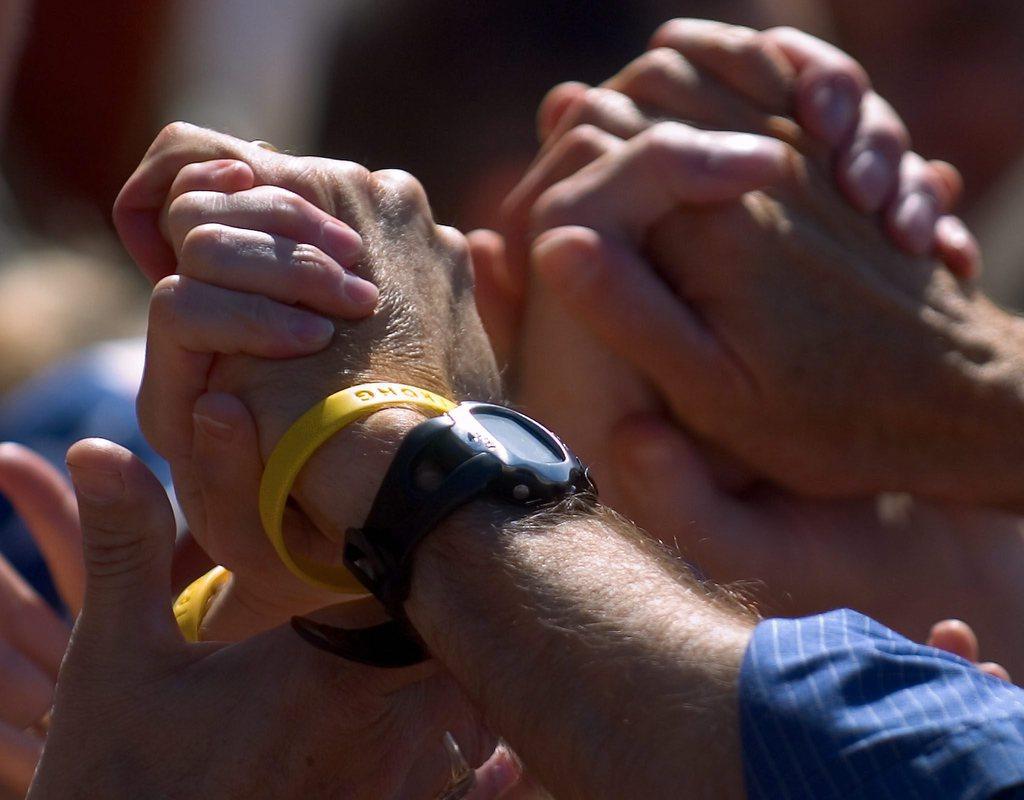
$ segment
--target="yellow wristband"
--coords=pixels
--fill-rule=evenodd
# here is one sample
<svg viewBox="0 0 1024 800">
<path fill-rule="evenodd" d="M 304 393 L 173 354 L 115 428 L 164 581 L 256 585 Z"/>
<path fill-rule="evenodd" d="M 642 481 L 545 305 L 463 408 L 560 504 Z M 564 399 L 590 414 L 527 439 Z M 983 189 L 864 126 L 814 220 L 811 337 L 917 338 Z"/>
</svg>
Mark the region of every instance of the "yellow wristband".
<svg viewBox="0 0 1024 800">
<path fill-rule="evenodd" d="M 190 642 L 199 642 L 199 632 L 202 621 L 218 589 L 230 579 L 231 573 L 223 567 L 217 566 L 185 588 L 174 603 L 173 611 L 184 638 Z"/>
<path fill-rule="evenodd" d="M 264 530 L 284 564 L 297 576 L 311 585 L 347 594 L 365 594 L 366 590 L 345 567 L 315 562 L 289 551 L 283 537 L 282 523 L 286 504 L 298 474 L 311 456 L 329 439 L 349 424 L 378 410 L 388 407 L 408 407 L 438 415 L 450 411 L 457 404 L 426 389 L 395 383 L 369 383 L 345 389 L 323 400 L 298 419 L 279 441 L 267 462 L 260 486 L 259 508 Z"/>
</svg>

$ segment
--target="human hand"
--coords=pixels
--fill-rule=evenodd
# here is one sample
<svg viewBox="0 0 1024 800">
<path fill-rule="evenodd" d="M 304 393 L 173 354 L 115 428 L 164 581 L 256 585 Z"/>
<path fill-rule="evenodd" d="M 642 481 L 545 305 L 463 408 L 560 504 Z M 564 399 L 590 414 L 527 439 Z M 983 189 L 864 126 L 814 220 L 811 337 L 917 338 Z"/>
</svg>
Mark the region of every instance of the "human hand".
<svg viewBox="0 0 1024 800">
<path fill-rule="evenodd" d="M 86 563 L 84 603 L 58 682 L 52 724 L 30 798 L 128 798 L 166 796 L 296 797 L 323 796 L 354 798 L 431 797 L 440 792 L 450 775 L 442 734 L 451 731 L 469 763 L 478 764 L 493 750 L 493 742 L 477 723 L 452 681 L 432 664 L 401 670 L 380 670 L 342 661 L 308 646 L 288 628 L 277 629 L 237 645 L 187 644 L 182 640 L 169 606 L 174 519 L 163 488 L 138 460 L 112 443 L 93 440 L 79 443 L 69 451 L 68 460 L 78 496 Z M 336 609 L 325 621 L 347 613 Z"/>
<path fill-rule="evenodd" d="M 622 489 L 622 512 L 659 540 L 676 549 L 712 579 L 752 595 L 767 616 L 802 616 L 850 606 L 917 640 L 923 639 L 937 615 L 969 619 L 990 647 L 992 657 L 1017 671 L 1024 651 L 1024 636 L 1005 622 L 1022 608 L 1019 587 L 1024 579 L 1024 532 L 1020 518 L 981 509 L 931 504 L 895 496 L 867 500 L 821 501 L 795 497 L 781 490 L 757 487 L 738 493 L 723 487 L 694 443 L 672 423 L 659 417 L 638 417 L 621 423 L 610 440 L 616 471 L 610 478 Z"/>
<path fill-rule="evenodd" d="M 893 242 L 908 254 L 921 255 L 933 253 L 961 278 L 975 277 L 981 266 L 977 243 L 959 220 L 948 216 L 949 209 L 958 201 L 964 187 L 957 169 L 944 161 L 925 161 L 910 150 L 911 137 L 899 115 L 871 87 L 870 78 L 855 60 L 830 44 L 793 28 L 777 28 L 762 32 L 710 20 L 676 19 L 663 24 L 651 38 L 650 50 L 592 92 L 584 84 L 563 84 L 550 91 L 539 112 L 539 127 L 548 150 L 573 128 L 588 124 L 627 138 L 650 126 L 653 118 L 677 119 L 703 127 L 763 133 L 803 143 L 804 154 L 815 159 L 823 174 L 832 176 L 849 202 L 860 211 L 880 215 Z M 625 95 L 627 100 L 608 98 L 611 90 Z"/>
<path fill-rule="evenodd" d="M 732 130 L 759 130 L 802 142 L 824 176 L 835 166 L 837 180 L 851 198 L 869 198 L 877 206 L 880 180 L 887 200 L 923 190 L 938 199 L 928 209 L 946 209 L 960 192 L 955 171 L 928 164 L 906 150 L 909 138 L 900 120 L 882 100 L 868 90 L 862 68 L 832 47 L 794 31 L 782 48 L 755 32 L 702 21 L 678 20 L 663 27 L 653 40 L 660 48 L 646 54 L 596 90 L 570 83 L 554 89 L 540 109 L 540 129 L 550 134 L 537 163 L 507 202 L 510 234 L 508 260 L 500 258 L 502 241 L 484 231 L 471 234 L 478 273 L 478 298 L 491 332 L 507 350 L 514 336 L 517 291 L 505 291 L 492 276 L 517 263 L 515 242 L 522 241 L 531 229 L 530 213 L 540 195 L 555 182 L 596 158 L 614 139 L 604 129 L 629 137 L 649 127 L 657 117 L 696 117 L 702 125 Z M 627 414 L 659 411 L 664 401 L 628 360 L 615 355 L 584 326 L 567 318 L 564 303 L 540 281 L 533 281 L 514 379 L 516 399 L 568 438 L 590 463 L 610 504 L 616 505 L 618 488 L 608 481 L 608 438 L 613 425 Z M 937 214 L 910 217 L 888 214 L 893 240 L 908 243 L 937 228 L 936 249 L 953 269 L 969 273 L 978 255 L 969 234 L 963 241 L 949 235 L 955 226 L 951 217 L 936 225 Z M 822 86 L 836 87 L 846 95 L 845 133 L 838 137 L 832 121 L 811 101 Z M 776 116 L 790 109 L 818 138 L 804 137 L 792 123 Z M 875 170 L 845 169 L 844 164 L 863 163 L 862 152 L 870 151 Z M 613 86 L 632 93 L 638 102 L 612 90 Z M 557 372 L 547 369 L 552 360 L 560 363 Z M 901 180 L 897 166 L 905 165 Z M 753 104 L 746 98 L 761 95 Z M 875 208 L 862 199 L 861 206 Z M 867 179 L 863 187 L 855 179 Z"/>
<path fill-rule="evenodd" d="M 377 314 L 355 326 L 337 321 L 334 345 L 312 358 L 272 363 L 241 357 L 219 359 L 207 385 L 217 396 L 200 402 L 195 411 L 209 430 L 243 428 L 249 414 L 228 395 L 239 396 L 254 415 L 263 459 L 289 424 L 315 402 L 342 387 L 369 380 L 389 379 L 421 385 L 447 395 L 487 398 L 497 395 L 497 372 L 473 305 L 464 242 L 458 232 L 434 225 L 421 187 L 407 174 L 394 171 L 370 172 L 354 164 L 279 155 L 188 125 L 165 130 L 121 194 L 114 214 L 126 245 L 149 275 L 158 277 L 176 257 L 173 246 L 167 254 L 160 236 L 160 218 L 179 165 L 197 158 L 244 158 L 258 184 L 274 185 L 316 201 L 317 207 L 342 217 L 361 235 L 365 246 L 360 271 L 382 289 Z M 393 449 L 406 429 L 419 420 L 415 413 L 397 409 L 378 413 L 343 432 L 320 450 L 300 476 L 293 494 L 314 521 L 300 514 L 291 517 L 289 546 L 316 560 L 330 560 L 338 556 L 337 542 L 347 527 L 361 523 Z M 278 618 L 324 604 L 325 596 L 293 581 L 287 600 L 275 609 Z M 185 229 L 194 222 L 188 192 L 172 202 L 164 214 L 167 230 Z M 241 548 L 269 553 L 257 519 L 244 524 L 248 534 L 225 536 Z M 184 324 L 172 292 L 164 298 L 175 323 Z M 257 487 L 261 461 L 252 465 L 252 486 Z M 262 571 L 253 582 L 265 594 Z M 284 571 L 273 555 L 274 568 Z"/>
<path fill-rule="evenodd" d="M 953 272 L 965 278 L 977 275 L 981 266 L 977 242 L 960 220 L 946 213 L 962 194 L 962 179 L 955 168 L 942 161 L 924 162 L 909 151 L 910 135 L 894 110 L 871 89 L 869 78 L 859 64 L 838 49 L 807 34 L 788 28 L 763 32 L 706 20 L 678 19 L 664 24 L 652 37 L 651 50 L 597 88 L 569 81 L 550 90 L 538 112 L 538 131 L 543 143 L 536 161 L 504 204 L 504 239 L 487 230 L 469 234 L 477 277 L 477 302 L 500 359 L 514 363 L 516 340 L 529 284 L 528 247 L 532 234 L 530 214 L 534 202 L 552 183 L 585 166 L 603 152 L 601 130 L 629 139 L 659 119 L 677 119 L 720 130 L 751 130 L 787 138 L 797 133 L 788 119 L 795 120 L 815 145 L 824 172 L 832 174 L 848 200 L 862 212 L 883 213 L 893 242 L 910 253 L 926 253 L 931 245 Z M 924 194 L 915 214 L 897 214 L 902 199 L 919 191 Z"/>
<path fill-rule="evenodd" d="M 241 353 L 269 358 L 297 357 L 321 350 L 329 343 L 335 327 L 328 317 L 357 318 L 371 314 L 377 299 L 377 288 L 349 269 L 361 255 L 362 241 L 356 232 L 292 192 L 269 186 L 255 187 L 252 169 L 241 161 L 225 159 L 191 164 L 180 170 L 170 189 L 161 225 L 173 247 L 178 272 L 158 282 L 151 306 L 146 365 L 138 402 L 140 424 L 150 443 L 170 464 L 178 498 L 196 540 L 212 559 L 233 571 L 233 579 L 217 606 L 224 611 L 243 608 L 249 613 L 207 633 L 238 636 L 278 625 L 293 613 L 323 606 L 331 596 L 314 592 L 289 573 L 261 532 L 258 520 L 241 512 L 250 507 L 240 495 L 227 505 L 220 491 L 226 479 L 213 477 L 215 491 L 203 491 L 193 456 L 206 439 L 229 436 L 236 425 L 241 431 L 237 447 L 248 446 L 252 423 L 232 398 L 205 397 L 219 356 Z M 255 497 L 261 461 L 255 446 L 224 467 L 243 490 Z"/>
<path fill-rule="evenodd" d="M 0 557 L 0 673 L 5 689 L 0 695 L 0 796 L 24 797 L 42 750 L 56 679 L 70 634 L 70 626 L 56 614 L 7 561 Z M 72 615 L 76 615 L 81 607 L 84 579 L 78 518 L 73 493 L 64 478 L 42 458 L 21 445 L 0 444 L 0 492 L 8 499 L 25 522 L 45 560 L 62 600 Z"/>
<path fill-rule="evenodd" d="M 175 273 L 158 282 L 151 307 L 146 371 L 139 397 L 139 416 L 148 440 L 175 467 L 188 457 L 191 443 L 193 405 L 206 388 L 216 354 L 246 354 L 267 358 L 295 358 L 321 351 L 330 341 L 334 328 L 329 318 L 358 319 L 372 314 L 377 300 L 377 288 L 350 270 L 360 257 L 363 243 L 356 232 L 293 192 L 271 186 L 256 186 L 252 169 L 242 161 L 224 159 L 190 164 L 181 169 L 169 189 L 159 227 L 173 247 Z"/>
<path fill-rule="evenodd" d="M 536 228 L 563 227 L 540 238 L 534 251 L 536 268 L 563 305 L 611 349 L 645 375 L 677 418 L 701 438 L 736 457 L 748 471 L 809 495 L 845 496 L 899 489 L 951 501 L 1012 504 L 1017 492 L 1015 444 L 1005 434 L 1019 413 L 1016 361 L 1021 342 L 1021 325 L 935 263 L 898 254 L 873 221 L 849 206 L 822 175 L 811 145 L 794 138 L 785 177 L 769 191 L 748 194 L 742 203 L 700 209 L 646 208 L 648 227 L 638 224 L 638 197 L 658 186 L 650 165 L 658 158 L 656 128 L 625 143 L 605 138 L 606 156 L 546 191 L 533 207 Z M 589 280 L 571 282 L 581 264 L 592 267 Z M 649 277 L 654 265 L 672 289 Z M 623 178 L 630 160 L 636 163 L 633 182 Z M 638 156 L 645 146 L 656 154 Z"/>
</svg>

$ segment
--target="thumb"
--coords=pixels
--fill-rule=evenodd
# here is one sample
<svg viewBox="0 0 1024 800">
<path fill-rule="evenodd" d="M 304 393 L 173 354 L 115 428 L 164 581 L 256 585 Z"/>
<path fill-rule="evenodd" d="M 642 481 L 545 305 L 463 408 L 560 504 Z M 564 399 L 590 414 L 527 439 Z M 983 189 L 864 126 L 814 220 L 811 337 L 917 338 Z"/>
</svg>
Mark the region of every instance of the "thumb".
<svg viewBox="0 0 1024 800">
<path fill-rule="evenodd" d="M 521 320 L 523 299 L 521 293 L 516 290 L 508 273 L 504 240 L 501 235 L 489 230 L 476 230 L 466 234 L 473 264 L 475 283 L 475 298 L 479 315 L 493 347 L 499 365 L 504 366 L 511 362 Z"/>
<path fill-rule="evenodd" d="M 680 403 L 699 405 L 714 401 L 725 355 L 712 331 L 665 282 L 653 266 L 635 248 L 595 231 L 581 226 L 565 226 L 546 231 L 535 242 L 531 253 L 534 272 L 559 300 L 566 312 L 621 358 L 645 375 L 663 394 L 671 395 Z"/>
<path fill-rule="evenodd" d="M 108 441 L 91 439 L 78 442 L 68 451 L 67 462 L 77 496 L 82 529 L 86 582 L 82 614 L 77 625 L 82 635 L 95 636 L 120 648 L 129 640 L 136 646 L 160 646 L 180 640 L 170 601 L 170 579 L 175 531 L 175 521 L 167 495 L 156 477 L 129 451 Z"/>
</svg>

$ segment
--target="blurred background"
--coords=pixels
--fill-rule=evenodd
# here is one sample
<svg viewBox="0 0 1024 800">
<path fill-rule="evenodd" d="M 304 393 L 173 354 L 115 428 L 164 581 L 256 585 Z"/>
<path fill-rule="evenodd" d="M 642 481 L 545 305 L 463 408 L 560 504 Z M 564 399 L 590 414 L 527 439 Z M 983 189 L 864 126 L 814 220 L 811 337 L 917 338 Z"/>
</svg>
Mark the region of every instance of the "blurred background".
<svg viewBox="0 0 1024 800">
<path fill-rule="evenodd" d="M 357 159 L 372 168 L 401 167 L 416 174 L 427 188 L 439 220 L 467 229 L 495 224 L 497 205 L 534 155 L 534 110 L 549 87 L 568 78 L 598 83 L 641 52 L 656 25 L 674 16 L 698 16 L 755 26 L 794 25 L 835 42 L 859 60 L 907 121 L 920 153 L 957 164 L 967 181 L 965 216 L 983 242 L 987 287 L 1004 303 L 1024 308 L 1024 303 L 1024 126 L 1024 4 L 1018 0 L 744 0 L 293 0 L 89 0 L 0 0 L 0 107 L 5 109 L 0 194 L 0 438 L 28 443 L 61 463 L 66 445 L 86 432 L 120 441 L 155 461 L 134 428 L 133 397 L 138 378 L 147 289 L 112 237 L 109 214 L 115 195 L 162 125 L 178 118 L 247 138 L 269 140 L 285 151 Z M 22 568 L 32 573 L 34 554 L 0 505 L 0 547 Z"/>
</svg>

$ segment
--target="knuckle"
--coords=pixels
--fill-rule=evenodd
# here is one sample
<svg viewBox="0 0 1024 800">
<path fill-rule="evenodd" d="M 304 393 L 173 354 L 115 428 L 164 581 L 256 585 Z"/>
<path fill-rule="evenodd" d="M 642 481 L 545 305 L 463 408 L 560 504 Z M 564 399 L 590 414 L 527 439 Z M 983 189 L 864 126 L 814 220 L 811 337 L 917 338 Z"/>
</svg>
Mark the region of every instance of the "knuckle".
<svg viewBox="0 0 1024 800">
<path fill-rule="evenodd" d="M 398 169 L 386 169 L 373 173 L 373 178 L 378 182 L 387 186 L 402 202 L 425 206 L 429 205 L 426 193 L 421 183 L 409 172 Z"/>
<path fill-rule="evenodd" d="M 712 39 L 712 48 L 738 63 L 740 67 L 749 70 L 756 70 L 763 69 L 771 63 L 771 59 L 767 42 L 754 30 L 738 27 L 730 31 L 728 35 L 717 36 Z"/>
<path fill-rule="evenodd" d="M 672 120 L 666 120 L 655 123 L 643 136 L 640 146 L 646 158 L 659 164 L 668 167 L 687 151 L 696 138 L 697 131 L 684 123 Z"/>
<path fill-rule="evenodd" d="M 294 266 L 313 271 L 317 271 L 328 265 L 328 259 L 325 253 L 316 246 L 306 243 L 297 243 L 291 253 L 291 262 Z"/>
<path fill-rule="evenodd" d="M 319 285 L 326 287 L 335 283 L 343 271 L 339 265 L 318 247 L 304 243 L 299 243 L 293 248 L 290 259 L 290 265 L 293 273 Z"/>
<path fill-rule="evenodd" d="M 298 171 L 297 184 L 315 191 L 321 191 L 321 187 L 327 187 L 348 197 L 352 197 L 365 191 L 370 173 L 368 169 L 357 162 L 308 156 L 296 160 Z"/>
<path fill-rule="evenodd" d="M 464 234 L 455 227 L 444 225 L 437 225 L 436 229 L 439 240 L 447 251 L 454 262 L 469 262 L 470 251 L 468 241 Z"/>
<path fill-rule="evenodd" d="M 713 47 L 716 38 L 727 37 L 738 31 L 752 30 L 741 26 L 709 19 L 675 18 L 664 23 L 655 31 L 650 40 L 649 47 L 667 46 L 676 49 L 692 48 L 701 49 Z"/>
<path fill-rule="evenodd" d="M 319 158 L 312 158 L 311 160 L 322 166 L 324 170 L 343 183 L 361 188 L 365 186 L 371 173 L 369 169 L 358 162 L 347 160 L 339 160 L 335 161 Z"/>
<path fill-rule="evenodd" d="M 149 319 L 151 328 L 158 328 L 167 327 L 173 324 L 179 314 L 183 296 L 185 289 L 182 277 L 178 275 L 170 275 L 160 280 L 153 289 L 150 300 Z"/>
<path fill-rule="evenodd" d="M 269 196 L 268 200 L 272 213 L 288 218 L 303 216 L 309 205 L 298 195 L 288 190 L 272 187 L 267 193 Z"/>
<path fill-rule="evenodd" d="M 336 178 L 329 166 L 332 162 L 328 159 L 317 157 L 305 156 L 295 158 L 290 162 L 292 170 L 289 181 L 289 187 L 308 199 L 318 207 L 324 208 L 330 203 L 331 195 L 331 188 L 337 183 Z"/>
<path fill-rule="evenodd" d="M 563 138 L 565 155 L 573 159 L 585 158 L 602 154 L 605 150 L 605 138 L 607 134 L 596 126 L 589 123 L 585 123 L 571 129 Z"/>
<path fill-rule="evenodd" d="M 360 209 L 364 206 L 371 194 L 372 172 L 360 163 L 352 161 L 337 161 L 332 163 L 329 173 L 331 177 L 331 185 L 338 187 L 340 194 L 344 197 L 346 206 L 355 219 L 360 218 Z"/>
<path fill-rule="evenodd" d="M 555 112 L 566 110 L 574 98 L 580 91 L 581 84 L 574 81 L 566 81 L 558 84 L 547 91 L 538 107 L 537 118 L 538 122 L 551 119 Z"/>
<path fill-rule="evenodd" d="M 332 165 L 338 163 L 326 158 L 315 156 L 302 156 L 300 157 L 295 157 L 293 162 L 295 170 L 295 174 L 306 179 L 312 184 L 324 181 L 331 172 Z"/>
<path fill-rule="evenodd" d="M 169 204 L 167 214 L 168 223 L 173 227 L 187 225 L 202 216 L 209 206 L 209 202 L 205 192 L 192 191 L 181 194 Z"/>
<path fill-rule="evenodd" d="M 604 119 L 622 112 L 624 105 L 623 101 L 628 101 L 625 95 L 613 90 L 600 87 L 596 87 L 588 90 L 580 97 L 566 115 L 574 127 L 589 122 L 599 123 Z"/>
<path fill-rule="evenodd" d="M 406 171 L 397 169 L 386 169 L 371 173 L 369 178 L 376 196 L 380 202 L 381 210 L 385 217 L 417 219 L 425 223 L 432 223 L 433 215 L 427 195 L 422 185 L 416 178 Z"/>
<path fill-rule="evenodd" d="M 322 209 L 348 224 L 362 234 L 361 228 L 369 222 L 369 211 L 372 195 L 368 169 L 355 162 L 316 157 L 305 157 L 295 160 L 296 171 L 290 175 L 290 185 L 316 208 Z"/>
<path fill-rule="evenodd" d="M 678 89 L 680 85 L 691 84 L 694 72 L 692 67 L 682 54 L 674 49 L 667 47 L 658 47 L 648 51 L 635 60 L 627 70 L 622 89 L 628 93 L 635 93 L 645 96 L 662 96 L 668 91 Z"/>
<path fill-rule="evenodd" d="M 205 223 L 190 229 L 182 241 L 179 259 L 180 266 L 206 264 L 219 260 L 223 252 L 225 243 L 225 231 L 222 225 L 214 223 Z"/>
<path fill-rule="evenodd" d="M 785 40 L 791 40 L 797 37 L 803 38 L 803 33 L 793 26 L 787 25 L 782 25 L 769 28 L 764 31 L 765 34 Z"/>
<path fill-rule="evenodd" d="M 651 36 L 650 43 L 651 47 L 669 46 L 669 42 L 675 41 L 684 33 L 687 20 L 683 18 L 675 18 L 662 23 Z"/>
<path fill-rule="evenodd" d="M 155 144 L 162 146 L 166 146 L 175 144 L 188 137 L 197 130 L 195 126 L 189 123 L 182 121 L 174 121 L 164 126 L 156 137 Z"/>
<path fill-rule="evenodd" d="M 682 63 L 687 63 L 683 55 L 675 49 L 670 47 L 656 47 L 646 52 L 637 59 L 640 73 L 657 76 L 672 72 Z"/>
<path fill-rule="evenodd" d="M 198 176 L 202 175 L 207 169 L 206 162 L 190 163 L 183 167 L 179 172 L 174 182 L 179 186 L 185 187 L 184 191 L 188 191 L 190 187 L 194 185 Z"/>
</svg>

